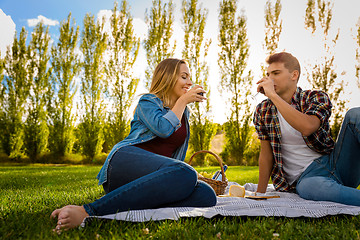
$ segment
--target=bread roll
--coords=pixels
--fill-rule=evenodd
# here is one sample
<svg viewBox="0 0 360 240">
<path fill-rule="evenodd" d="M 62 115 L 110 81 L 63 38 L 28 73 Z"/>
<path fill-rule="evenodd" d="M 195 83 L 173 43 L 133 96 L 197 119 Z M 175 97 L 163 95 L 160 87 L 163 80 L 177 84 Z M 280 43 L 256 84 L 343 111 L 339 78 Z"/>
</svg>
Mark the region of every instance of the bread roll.
<svg viewBox="0 0 360 240">
<path fill-rule="evenodd" d="M 235 185 L 231 185 L 229 191 L 229 195 L 232 197 L 244 197 L 245 195 L 245 188 L 241 186 Z"/>
</svg>

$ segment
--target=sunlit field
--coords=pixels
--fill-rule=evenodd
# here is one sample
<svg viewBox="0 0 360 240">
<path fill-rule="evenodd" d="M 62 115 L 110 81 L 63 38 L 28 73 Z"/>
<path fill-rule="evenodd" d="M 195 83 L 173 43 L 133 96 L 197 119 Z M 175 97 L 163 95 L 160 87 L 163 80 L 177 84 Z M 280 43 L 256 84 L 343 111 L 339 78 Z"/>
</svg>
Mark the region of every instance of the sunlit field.
<svg viewBox="0 0 360 240">
<path fill-rule="evenodd" d="M 135 223 L 116 221 L 99 221 L 93 222 L 84 228 L 75 229 L 65 232 L 58 236 L 52 232 L 56 222 L 50 220 L 49 216 L 54 209 L 69 204 L 83 204 L 96 199 L 103 195 L 103 190 L 97 183 L 95 177 L 99 170 L 100 166 L 57 166 L 32 165 L 28 166 L 0 166 L 0 239 L 49 239 L 53 238 L 78 239 L 213 239 L 324 239 L 359 239 L 360 216 L 340 216 L 326 217 L 321 219 L 272 217 L 217 217 L 212 219 L 200 218 L 188 218 L 177 221 L 161 221 L 141 223 Z M 243 184 L 247 182 L 256 182 L 257 176 L 257 167 L 234 167 L 230 166 L 227 172 L 228 179 Z M 218 167 L 208 167 L 206 168 L 198 168 L 199 171 L 215 172 Z"/>
</svg>

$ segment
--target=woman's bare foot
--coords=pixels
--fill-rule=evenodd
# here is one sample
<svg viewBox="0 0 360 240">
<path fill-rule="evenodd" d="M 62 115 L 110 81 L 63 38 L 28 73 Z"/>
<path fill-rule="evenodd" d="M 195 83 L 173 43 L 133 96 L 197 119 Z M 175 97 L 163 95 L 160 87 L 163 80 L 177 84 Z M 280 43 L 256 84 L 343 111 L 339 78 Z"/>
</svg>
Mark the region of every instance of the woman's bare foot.
<svg viewBox="0 0 360 240">
<path fill-rule="evenodd" d="M 85 217 L 89 216 L 87 212 L 85 210 L 83 206 L 82 206 L 69 205 L 62 208 L 54 210 L 51 215 L 51 218 L 57 218 L 58 219 L 56 228 L 52 231 L 55 231 L 59 233 L 62 230 L 66 230 L 80 226 L 80 225 L 83 221 Z"/>
</svg>

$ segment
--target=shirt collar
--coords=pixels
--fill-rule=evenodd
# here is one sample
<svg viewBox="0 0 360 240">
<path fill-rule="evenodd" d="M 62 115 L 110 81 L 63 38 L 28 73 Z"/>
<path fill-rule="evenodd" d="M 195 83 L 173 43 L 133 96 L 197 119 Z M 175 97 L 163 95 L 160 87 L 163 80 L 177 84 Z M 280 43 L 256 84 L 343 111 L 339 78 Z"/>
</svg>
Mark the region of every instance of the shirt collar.
<svg viewBox="0 0 360 240">
<path fill-rule="evenodd" d="M 297 106 L 300 102 L 302 89 L 299 87 L 297 87 L 295 92 L 293 96 L 291 101 L 291 105 Z"/>
</svg>

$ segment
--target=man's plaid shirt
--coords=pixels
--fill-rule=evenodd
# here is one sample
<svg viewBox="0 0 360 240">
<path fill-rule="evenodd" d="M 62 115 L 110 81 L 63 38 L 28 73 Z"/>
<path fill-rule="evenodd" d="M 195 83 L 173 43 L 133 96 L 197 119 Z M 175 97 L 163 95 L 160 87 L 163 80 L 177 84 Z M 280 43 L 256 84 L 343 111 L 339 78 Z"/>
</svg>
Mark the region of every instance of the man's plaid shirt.
<svg viewBox="0 0 360 240">
<path fill-rule="evenodd" d="M 334 141 L 330 135 L 329 117 L 330 119 L 332 105 L 327 94 L 321 91 L 315 91 L 307 90 L 303 91 L 300 87 L 298 87 L 292 99 L 291 105 L 301 112 L 310 115 L 315 115 L 320 119 L 321 123 L 319 129 L 308 137 L 302 136 L 308 147 L 317 152 L 323 154 L 329 154 L 334 147 Z M 270 141 L 272 149 L 274 160 L 273 170 L 271 176 L 275 189 L 281 191 L 287 191 L 294 190 L 294 186 L 290 186 L 284 175 L 281 148 L 281 137 L 280 126 L 275 105 L 268 98 L 258 105 L 254 114 L 253 121 L 260 140 L 265 140 Z"/>
</svg>

